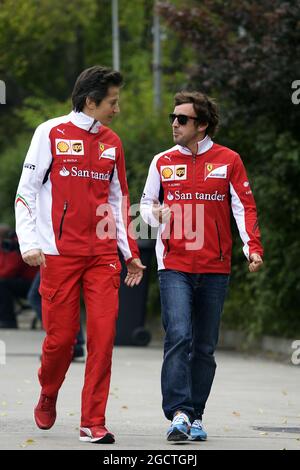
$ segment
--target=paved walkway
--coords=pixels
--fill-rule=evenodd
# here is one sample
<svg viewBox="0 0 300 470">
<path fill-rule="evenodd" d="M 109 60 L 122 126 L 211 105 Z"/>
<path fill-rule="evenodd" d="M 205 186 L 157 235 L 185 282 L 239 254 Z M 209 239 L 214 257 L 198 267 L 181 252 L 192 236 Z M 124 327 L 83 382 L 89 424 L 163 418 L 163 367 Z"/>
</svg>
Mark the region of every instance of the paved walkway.
<svg viewBox="0 0 300 470">
<path fill-rule="evenodd" d="M 206 443 L 188 443 L 180 446 L 183 450 L 210 449 L 300 449 L 300 367 L 259 358 L 243 356 L 237 353 L 220 351 L 217 355 L 218 368 L 211 396 L 206 410 L 205 423 L 209 437 Z M 58 417 L 55 425 L 50 431 L 42 431 L 35 427 L 32 416 L 32 411 L 39 394 L 39 387 L 36 376 L 43 333 L 39 331 L 21 330 L 0 330 L 0 348 L 5 342 L 6 350 L 6 365 L 0 365 L 1 386 L 0 391 L 0 449 L 95 449 L 99 450 L 99 446 L 79 442 L 80 394 L 83 382 L 84 362 L 72 363 L 58 399 Z M 178 450 L 179 446 L 165 441 L 165 433 L 168 423 L 161 413 L 160 372 L 162 356 L 162 346 L 150 346 L 146 348 L 115 347 L 111 390 L 107 412 L 107 424 L 116 435 L 117 443 L 113 446 L 101 446 L 101 449 L 118 450 L 155 449 Z"/>
</svg>

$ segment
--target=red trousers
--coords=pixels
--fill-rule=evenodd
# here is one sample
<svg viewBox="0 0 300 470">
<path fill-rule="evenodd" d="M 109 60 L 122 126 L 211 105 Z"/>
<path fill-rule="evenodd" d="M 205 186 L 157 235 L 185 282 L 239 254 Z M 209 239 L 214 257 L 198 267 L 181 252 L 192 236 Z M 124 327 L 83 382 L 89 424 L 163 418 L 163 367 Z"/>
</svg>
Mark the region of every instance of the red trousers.
<svg viewBox="0 0 300 470">
<path fill-rule="evenodd" d="M 86 333 L 87 339 L 87 356 L 84 385 L 82 392 L 81 426 L 88 427 L 105 424 L 105 412 L 110 383 L 112 350 L 115 336 L 115 327 L 118 310 L 118 292 L 120 284 L 120 277 L 121 265 L 117 256 L 83 256 L 75 257 L 46 255 L 46 268 L 41 267 L 41 280 L 40 291 L 42 298 L 42 309 L 43 325 L 46 331 L 46 337 L 43 344 L 41 367 L 39 371 L 39 378 L 43 393 L 49 396 L 53 396 L 57 394 L 63 382 L 73 356 L 73 350 L 80 324 L 80 290 L 82 286 L 86 309 L 87 327 Z"/>
</svg>

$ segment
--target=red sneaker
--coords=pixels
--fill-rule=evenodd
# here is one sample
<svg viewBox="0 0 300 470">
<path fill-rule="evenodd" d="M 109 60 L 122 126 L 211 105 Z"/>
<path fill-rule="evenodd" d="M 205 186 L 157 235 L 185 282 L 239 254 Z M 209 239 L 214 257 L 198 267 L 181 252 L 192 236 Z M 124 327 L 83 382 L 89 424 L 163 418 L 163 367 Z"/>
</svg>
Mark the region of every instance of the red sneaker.
<svg viewBox="0 0 300 470">
<path fill-rule="evenodd" d="M 45 394 L 41 393 L 39 401 L 37 405 L 34 410 L 34 415 L 35 421 L 38 427 L 45 430 L 50 429 L 54 425 L 56 418 L 56 407 L 57 395 L 54 397 L 49 397 Z"/>
<path fill-rule="evenodd" d="M 111 444 L 115 442 L 115 440 L 114 435 L 107 430 L 105 426 L 95 426 L 90 428 L 80 427 L 80 435 L 79 440 L 81 441 L 95 443 Z"/>
</svg>

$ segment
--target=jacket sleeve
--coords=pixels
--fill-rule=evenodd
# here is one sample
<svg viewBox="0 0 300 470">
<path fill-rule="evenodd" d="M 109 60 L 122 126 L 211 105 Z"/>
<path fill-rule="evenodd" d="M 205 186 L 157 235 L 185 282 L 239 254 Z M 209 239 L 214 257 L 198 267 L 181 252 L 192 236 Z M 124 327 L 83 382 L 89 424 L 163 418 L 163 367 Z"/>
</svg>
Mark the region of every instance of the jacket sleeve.
<svg viewBox="0 0 300 470">
<path fill-rule="evenodd" d="M 20 250 L 22 254 L 32 249 L 40 249 L 39 243 L 37 238 L 36 221 L 36 200 L 44 179 L 45 175 L 51 164 L 52 158 L 51 149 L 51 145 L 48 133 L 43 123 L 36 130 L 34 134 L 27 154 L 25 160 L 22 173 L 18 187 L 15 204 L 16 230 L 20 246 Z"/>
<path fill-rule="evenodd" d="M 161 185 L 161 181 L 159 172 L 157 168 L 157 161 L 161 154 L 158 154 L 152 161 L 149 170 L 148 175 L 141 200 L 140 205 L 140 209 L 141 215 L 144 221 L 148 224 L 153 227 L 158 227 L 160 224 L 158 220 L 154 216 L 152 210 L 154 204 L 159 204 L 159 197 Z"/>
<path fill-rule="evenodd" d="M 236 155 L 236 159 L 233 166 L 230 183 L 231 205 L 233 214 L 236 221 L 240 236 L 244 244 L 243 249 L 245 255 L 249 260 L 249 256 L 253 253 L 256 253 L 263 257 L 263 248 L 261 242 L 260 232 L 258 224 L 257 213 L 255 201 L 250 186 L 245 168 L 239 155 Z"/>
<path fill-rule="evenodd" d="M 126 173 L 125 161 L 123 149 L 121 143 L 119 145 L 112 179 L 110 183 L 108 201 L 112 209 L 116 224 L 117 242 L 118 246 L 124 257 L 126 264 L 130 263 L 133 258 L 139 258 L 140 256 L 139 250 L 135 239 L 129 229 L 131 221 L 129 214 L 130 208 L 130 201 Z"/>
</svg>

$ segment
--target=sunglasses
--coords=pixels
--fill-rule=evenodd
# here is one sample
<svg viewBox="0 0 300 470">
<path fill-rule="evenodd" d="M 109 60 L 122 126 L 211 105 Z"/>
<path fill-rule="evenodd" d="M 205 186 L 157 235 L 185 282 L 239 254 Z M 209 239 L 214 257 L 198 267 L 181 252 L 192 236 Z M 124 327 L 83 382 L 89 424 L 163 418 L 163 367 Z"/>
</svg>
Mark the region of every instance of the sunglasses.
<svg viewBox="0 0 300 470">
<path fill-rule="evenodd" d="M 176 117 L 179 124 L 180 125 L 186 125 L 189 119 L 195 120 L 199 120 L 198 119 L 197 117 L 193 117 L 181 114 L 178 115 L 174 114 L 169 114 L 169 119 L 171 124 L 173 124 L 174 120 L 175 122 Z"/>
</svg>

